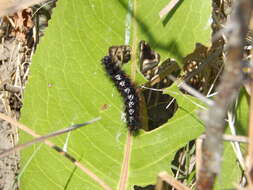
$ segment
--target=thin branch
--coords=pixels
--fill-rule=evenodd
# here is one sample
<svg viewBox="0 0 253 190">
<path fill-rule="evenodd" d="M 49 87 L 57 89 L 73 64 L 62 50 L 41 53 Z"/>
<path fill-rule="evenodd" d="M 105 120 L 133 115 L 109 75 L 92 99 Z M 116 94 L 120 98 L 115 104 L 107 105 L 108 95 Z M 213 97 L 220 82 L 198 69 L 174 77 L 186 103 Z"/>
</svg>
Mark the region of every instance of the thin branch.
<svg viewBox="0 0 253 190">
<path fill-rule="evenodd" d="M 249 79 L 251 95 L 250 98 L 250 105 L 249 122 L 249 139 L 248 152 L 246 164 L 246 171 L 249 183 L 249 187 L 250 185 L 252 189 L 253 179 L 253 85 L 252 72 L 251 74 L 251 78 Z M 253 30 L 253 15 L 252 15 L 250 23 L 250 29 Z M 252 68 L 253 59 L 251 56 L 251 70 Z M 253 48 L 251 51 L 251 55 L 253 55 Z"/>
<path fill-rule="evenodd" d="M 126 187 L 128 178 L 129 165 L 131 154 L 132 141 L 133 137 L 129 131 L 128 133 L 126 143 L 126 145 L 124 153 L 124 157 L 123 161 L 122 166 L 120 177 L 119 185 L 118 190 L 125 190 L 127 186 Z"/>
<path fill-rule="evenodd" d="M 13 152 L 18 151 L 19 151 L 36 143 L 44 141 L 49 138 L 50 138 L 61 135 L 62 134 L 75 130 L 79 128 L 95 122 L 101 119 L 100 117 L 99 117 L 84 123 L 79 124 L 75 124 L 65 129 L 62 129 L 43 136 L 41 136 L 23 144 L 21 144 L 17 145 L 12 148 L 5 150 L 2 152 L 0 152 L 0 158 L 1 158 L 8 155 Z"/>
<path fill-rule="evenodd" d="M 205 122 L 206 126 L 206 139 L 204 139 L 203 147 L 202 152 L 203 157 L 199 177 L 197 181 L 197 190 L 212 190 L 213 188 L 216 177 L 219 174 L 222 157 L 223 149 L 223 135 L 225 123 L 225 119 L 227 112 L 237 97 L 242 86 L 243 80 L 242 63 L 241 63 L 243 56 L 243 43 L 247 33 L 248 29 L 248 25 L 251 14 L 252 8 L 252 0 L 242 0 L 240 1 L 235 1 L 234 11 L 231 16 L 231 21 L 233 26 L 233 29 L 229 35 L 228 44 L 227 63 L 226 61 L 225 70 L 221 82 L 218 88 L 218 93 L 215 99 L 215 104 L 208 109 L 210 110 L 206 113 L 203 113 L 202 117 Z"/>
<path fill-rule="evenodd" d="M 223 134 L 222 138 L 223 140 L 224 141 L 235 142 L 242 143 L 246 143 L 246 145 L 249 141 L 247 137 L 243 136 L 239 136 L 231 135 Z M 204 134 L 198 137 L 201 139 L 205 139 L 206 137 L 206 135 Z"/>
<path fill-rule="evenodd" d="M 179 0 L 173 0 L 169 2 L 159 13 L 160 18 L 162 18 L 166 15 L 178 4 Z"/>
<path fill-rule="evenodd" d="M 180 82 L 178 82 L 178 81 L 174 76 L 170 75 L 169 76 L 168 75 L 169 79 L 176 83 L 178 87 L 182 88 L 183 89 L 190 94 L 195 97 L 199 99 L 203 102 L 210 106 L 211 106 L 215 103 L 210 99 L 209 99 L 193 88 L 185 83 L 184 81 Z"/>
<path fill-rule="evenodd" d="M 5 84 L 0 86 L 0 91 L 7 91 L 13 93 L 21 93 L 23 89 L 20 87 L 15 86 L 13 85 Z"/>
<path fill-rule="evenodd" d="M 52 148 L 60 154 L 66 158 L 70 161 L 80 169 L 86 174 L 99 184 L 103 189 L 108 190 L 112 190 L 112 188 L 110 187 L 101 179 L 94 173 L 77 160 L 72 156 L 56 145 L 50 141 L 48 140 L 44 140 L 44 144 Z M 13 125 L 17 126 L 20 129 L 26 132 L 34 137 L 40 137 L 40 135 L 39 135 L 32 130 L 30 129 L 26 126 L 12 119 L 12 118 L 1 113 L 0 114 L 0 119 L 2 119 L 8 122 Z"/>
<path fill-rule="evenodd" d="M 180 182 L 178 181 L 173 177 L 167 174 L 167 172 L 163 172 L 159 173 L 156 186 L 155 189 L 155 190 L 159 190 L 168 189 L 164 187 L 166 183 L 170 185 L 178 190 L 190 190 L 190 188 L 189 188 Z"/>
<path fill-rule="evenodd" d="M 244 160 L 242 151 L 241 151 L 239 142 L 233 141 L 235 142 L 231 142 L 232 147 L 239 162 L 243 170 L 245 170 L 245 160 Z M 228 115 L 228 122 L 230 130 L 232 135 L 236 136 L 236 132 L 235 119 L 234 115 L 230 110 L 227 115 Z M 248 140 L 247 144 L 249 142 Z"/>
<path fill-rule="evenodd" d="M 203 139 L 204 137 L 205 139 L 205 135 L 203 138 L 202 134 L 199 139 L 198 137 L 196 140 L 196 154 L 195 152 L 196 160 L 196 179 L 198 180 L 201 167 L 202 163 L 202 153 Z"/>
</svg>

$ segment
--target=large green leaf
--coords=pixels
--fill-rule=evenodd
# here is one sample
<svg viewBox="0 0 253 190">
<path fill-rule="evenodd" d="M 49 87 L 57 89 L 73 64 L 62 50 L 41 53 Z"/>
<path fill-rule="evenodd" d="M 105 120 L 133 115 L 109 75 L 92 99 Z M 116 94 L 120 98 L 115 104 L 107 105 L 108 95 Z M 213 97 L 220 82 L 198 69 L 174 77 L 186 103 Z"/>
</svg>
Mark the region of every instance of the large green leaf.
<svg viewBox="0 0 253 190">
<path fill-rule="evenodd" d="M 24 104 L 22 111 L 22 121 L 38 133 L 43 134 L 68 126 L 73 123 L 78 123 L 92 119 L 98 116 L 103 117 L 100 121 L 70 134 L 61 136 L 53 139 L 54 143 L 62 147 L 67 143 L 69 152 L 113 189 L 118 188 L 124 156 L 127 132 L 126 124 L 121 119 L 123 108 L 121 98 L 113 85 L 107 77 L 100 63 L 101 58 L 106 55 L 109 47 L 113 45 L 121 45 L 128 42 L 132 47 L 135 54 L 139 40 L 147 40 L 164 58 L 170 56 L 179 59 L 192 51 L 196 42 L 205 43 L 210 40 L 210 2 L 201 0 L 183 0 L 174 11 L 162 21 L 157 14 L 168 2 L 167 0 L 160 1 L 154 0 L 121 0 L 112 0 L 108 1 L 94 0 L 87 1 L 79 0 L 59 0 L 51 21 L 45 35 L 41 41 L 34 57 L 28 84 L 26 88 Z M 170 171 L 170 163 L 176 151 L 190 140 L 198 136 L 203 129 L 194 112 L 200 108 L 178 91 L 176 98 L 179 105 L 179 109 L 173 118 L 164 125 L 151 132 L 142 132 L 137 136 L 133 137 L 127 182 L 127 189 L 131 189 L 133 185 L 146 185 L 155 182 L 157 173 L 164 170 Z M 36 145 L 22 152 L 21 189 L 93 189 L 91 190 L 102 189 L 98 184 L 63 157 L 44 145 Z M 131 76 L 135 76 L 137 65 L 135 56 L 131 64 Z M 28 135 L 21 133 L 22 142 L 31 139 Z M 138 71 L 135 78 L 141 77 Z"/>
</svg>

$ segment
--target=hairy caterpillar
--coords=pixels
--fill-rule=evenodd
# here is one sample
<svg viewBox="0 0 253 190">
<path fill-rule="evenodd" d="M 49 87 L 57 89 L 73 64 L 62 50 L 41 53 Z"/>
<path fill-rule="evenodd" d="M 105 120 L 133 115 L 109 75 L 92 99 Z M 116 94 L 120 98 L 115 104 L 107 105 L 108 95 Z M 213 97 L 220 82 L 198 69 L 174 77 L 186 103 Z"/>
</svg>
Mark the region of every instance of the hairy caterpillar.
<svg viewBox="0 0 253 190">
<path fill-rule="evenodd" d="M 109 49 L 109 56 L 105 56 L 102 60 L 102 65 L 104 65 L 105 70 L 107 74 L 113 82 L 117 89 L 121 95 L 124 101 L 126 118 L 128 128 L 131 133 L 133 133 L 137 132 L 140 127 L 139 112 L 139 98 L 137 94 L 135 85 L 134 85 L 124 71 L 120 69 L 119 62 L 123 63 L 128 62 L 130 58 L 129 54 L 123 54 L 122 56 L 118 56 L 118 53 L 116 58 L 113 56 L 110 50 L 115 50 L 113 47 Z M 119 47 L 129 47 L 127 46 L 116 46 Z M 127 57 L 127 59 L 125 55 L 129 56 Z"/>
</svg>

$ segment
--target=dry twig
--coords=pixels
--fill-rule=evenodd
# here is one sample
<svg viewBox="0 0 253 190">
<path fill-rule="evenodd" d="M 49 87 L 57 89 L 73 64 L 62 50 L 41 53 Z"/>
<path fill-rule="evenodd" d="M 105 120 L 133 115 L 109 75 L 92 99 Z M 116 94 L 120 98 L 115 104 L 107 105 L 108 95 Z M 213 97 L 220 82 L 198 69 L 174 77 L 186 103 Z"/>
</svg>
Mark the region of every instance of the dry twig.
<svg viewBox="0 0 253 190">
<path fill-rule="evenodd" d="M 156 186 L 155 190 L 162 190 L 167 189 L 167 184 L 168 184 L 177 189 L 178 190 L 190 190 L 190 188 L 189 188 L 175 179 L 175 178 L 167 174 L 167 172 L 162 172 L 160 173 L 159 173 Z"/>
<path fill-rule="evenodd" d="M 89 169 L 81 163 L 68 153 L 66 152 L 61 148 L 56 145 L 50 141 L 46 139 L 41 139 L 44 140 L 44 144 L 50 147 L 66 158 L 70 161 L 76 166 L 80 169 L 86 174 L 99 184 L 103 189 L 108 190 L 112 190 L 110 186 L 108 185 L 94 173 Z M 26 126 L 14 120 L 8 116 L 4 114 L 0 113 L 0 119 L 2 119 L 16 126 L 20 129 L 33 136 L 34 137 L 40 138 L 41 136 L 36 133 L 32 130 Z M 59 131 L 55 133 L 58 133 L 59 135 Z M 42 137 L 43 138 L 46 136 Z M 67 130 L 69 130 L 68 128 Z"/>
<path fill-rule="evenodd" d="M 249 82 L 250 84 L 251 97 L 250 102 L 250 107 L 249 124 L 249 137 L 248 153 L 246 161 L 246 172 L 248 179 L 248 188 L 253 188 L 253 87 L 252 74 L 251 72 L 251 77 Z M 253 15 L 252 13 L 249 26 L 250 30 L 253 30 Z M 251 64 L 253 64 L 253 58 L 251 57 Z M 251 56 L 253 55 L 253 48 L 251 51 Z M 252 68 L 252 65 L 251 66 Z"/>
<path fill-rule="evenodd" d="M 101 119 L 102 118 L 96 118 L 92 120 L 84 123 L 71 125 L 70 127 L 56 131 L 46 135 L 42 136 L 40 136 L 30 141 L 23 144 L 21 144 L 17 145 L 12 148 L 5 150 L 2 152 L 0 152 L 0 158 L 1 158 L 8 155 L 13 152 L 22 150 L 23 149 L 36 143 L 44 141 L 47 139 L 61 135 L 77 129 L 81 127 L 85 126 Z"/>
<path fill-rule="evenodd" d="M 223 148 L 223 144 L 222 139 L 224 130 L 225 120 L 226 115 L 229 108 L 233 103 L 237 97 L 243 82 L 242 62 L 243 54 L 243 44 L 246 34 L 248 30 L 248 25 L 251 14 L 253 4 L 252 0 L 242 0 L 235 2 L 234 10 L 231 16 L 231 21 L 229 25 L 232 26 L 231 31 L 228 42 L 228 48 L 227 59 L 224 73 L 220 84 L 218 88 L 218 94 L 215 100 L 215 104 L 211 106 L 207 113 L 203 114 L 203 118 L 205 122 L 206 126 L 206 138 L 204 141 L 202 152 L 203 157 L 199 177 L 197 181 L 197 190 L 209 190 L 213 189 L 214 184 L 216 176 L 220 173 L 220 166 L 222 158 Z"/>
</svg>

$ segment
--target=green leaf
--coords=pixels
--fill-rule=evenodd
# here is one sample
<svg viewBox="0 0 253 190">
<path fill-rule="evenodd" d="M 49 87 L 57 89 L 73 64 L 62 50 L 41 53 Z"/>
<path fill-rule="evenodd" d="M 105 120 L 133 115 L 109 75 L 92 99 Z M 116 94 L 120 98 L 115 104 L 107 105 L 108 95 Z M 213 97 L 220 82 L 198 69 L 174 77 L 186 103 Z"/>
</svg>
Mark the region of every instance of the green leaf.
<svg viewBox="0 0 253 190">
<path fill-rule="evenodd" d="M 159 52 L 163 60 L 169 57 L 176 59 L 181 62 L 183 57 L 192 52 L 197 42 L 205 45 L 209 45 L 210 41 L 211 33 L 210 27 L 211 21 L 211 7 L 209 1 L 183 0 L 179 1 L 178 5 L 164 18 L 160 21 L 158 14 L 160 10 L 166 6 L 168 2 L 167 0 L 161 1 L 143 1 L 136 1 L 136 7 L 137 11 L 136 15 L 137 31 L 137 41 L 140 39 L 145 39 L 151 44 L 153 48 Z"/>
<path fill-rule="evenodd" d="M 232 143 L 228 143 L 228 142 L 224 144 L 223 160 L 220 174 L 217 178 L 215 185 L 215 190 L 226 189 L 230 189 L 235 188 L 235 185 L 240 182 L 239 181 L 242 174 L 242 171 L 239 165 L 236 155 L 235 151 L 233 150 Z"/>
<path fill-rule="evenodd" d="M 239 163 L 238 159 L 236 155 L 240 155 L 241 154 L 235 152 L 233 148 L 234 145 L 231 143 L 224 143 L 224 150 L 223 155 L 222 166 L 220 175 L 217 179 L 215 187 L 216 190 L 234 188 L 235 184 L 239 183 L 239 181 L 243 172 Z M 249 97 L 245 89 L 242 89 L 238 99 L 237 105 L 235 106 L 236 112 L 235 126 L 236 128 L 236 135 L 246 135 L 247 133 L 248 124 L 249 106 Z M 240 149 L 242 153 L 242 155 L 245 155 L 245 144 L 239 144 Z M 226 132 L 227 134 L 231 134 L 231 129 L 230 131 L 229 126 L 227 126 Z"/>
<path fill-rule="evenodd" d="M 238 135 L 247 135 L 248 130 L 248 126 L 249 118 L 248 119 L 249 113 L 249 96 L 244 88 L 243 90 L 241 90 L 240 96 L 239 96 L 236 108 L 236 124 L 238 132 Z"/>
<path fill-rule="evenodd" d="M 78 0 L 60 0 L 57 4 L 51 21 L 45 35 L 42 39 L 34 56 L 29 80 L 25 93 L 24 106 L 22 110 L 22 122 L 40 134 L 45 134 L 73 124 L 90 120 L 99 116 L 103 117 L 100 121 L 67 135 L 63 135 L 52 140 L 56 144 L 61 147 L 67 144 L 68 152 L 94 173 L 113 189 L 117 189 L 119 184 L 125 149 L 127 133 L 126 124 L 122 121 L 123 103 L 121 98 L 111 81 L 107 78 L 100 62 L 101 58 L 106 55 L 109 47 L 113 45 L 121 45 L 128 42 L 127 38 L 130 37 L 130 44 L 136 54 L 138 40 L 146 40 L 165 58 L 172 55 L 179 60 L 184 56 L 192 51 L 196 42 L 207 43 L 210 38 L 210 1 L 192 0 L 182 1 L 169 17 L 167 23 L 159 18 L 158 13 L 169 1 L 144 0 L 122 1 L 116 0 L 106 1 L 92 0 L 88 1 Z M 200 108 L 196 105 L 177 90 L 178 95 L 176 99 L 180 107 L 175 116 L 164 125 L 154 131 L 148 132 L 141 131 L 139 135 L 132 138 L 130 163 L 128 168 L 127 189 L 132 189 L 133 185 L 144 185 L 155 183 L 158 172 L 165 170 L 170 171 L 170 163 L 176 151 L 190 140 L 197 137 L 202 131 L 201 125 L 194 112 Z M 39 144 L 22 151 L 21 189 L 47 189 L 51 190 L 62 189 L 103 189 L 97 183 L 63 157 L 47 146 Z M 136 62 L 137 58 L 133 56 L 130 69 L 130 64 L 126 68 L 133 78 L 141 78 L 140 72 L 135 73 L 137 67 Z M 29 135 L 21 133 L 22 142 L 32 139 Z M 132 17 L 128 10 L 133 13 Z M 176 45 L 171 46 L 171 42 Z"/>
</svg>

